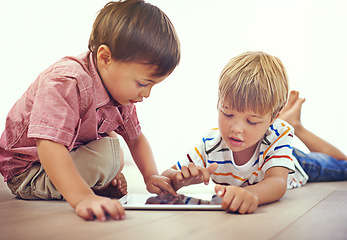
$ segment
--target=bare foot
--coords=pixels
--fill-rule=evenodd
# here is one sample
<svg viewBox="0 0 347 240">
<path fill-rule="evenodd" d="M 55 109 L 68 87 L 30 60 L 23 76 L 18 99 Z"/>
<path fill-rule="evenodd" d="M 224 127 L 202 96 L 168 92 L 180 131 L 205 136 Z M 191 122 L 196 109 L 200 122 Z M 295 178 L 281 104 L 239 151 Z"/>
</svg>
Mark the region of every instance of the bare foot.
<svg viewBox="0 0 347 240">
<path fill-rule="evenodd" d="M 124 176 L 120 171 L 116 176 L 110 183 L 108 186 L 101 190 L 93 190 L 97 195 L 104 196 L 112 198 L 120 198 L 125 195 L 127 194 L 127 182 Z"/>
<path fill-rule="evenodd" d="M 279 118 L 287 122 L 292 125 L 295 129 L 302 127 L 301 120 L 301 109 L 302 105 L 305 101 L 305 98 L 300 98 L 299 96 L 299 92 L 295 91 L 291 91 L 289 95 L 289 97 L 288 101 L 286 105 L 280 113 L 278 118 Z"/>
<path fill-rule="evenodd" d="M 124 177 L 123 173 L 119 172 L 116 176 L 111 183 L 114 187 L 117 187 L 122 194 L 125 195 L 127 194 L 127 182 L 125 176 Z"/>
<path fill-rule="evenodd" d="M 295 91 L 291 91 L 289 95 L 288 103 L 280 113 L 278 118 L 279 118 L 287 122 L 293 126 L 295 130 L 295 134 L 306 146 L 311 152 L 320 152 L 326 154 L 335 158 L 339 160 L 347 160 L 347 156 L 342 152 L 334 146 L 306 129 L 303 126 L 300 119 L 301 115 L 301 111 L 302 105 L 305 101 L 305 99 L 299 97 L 299 92 Z"/>
</svg>

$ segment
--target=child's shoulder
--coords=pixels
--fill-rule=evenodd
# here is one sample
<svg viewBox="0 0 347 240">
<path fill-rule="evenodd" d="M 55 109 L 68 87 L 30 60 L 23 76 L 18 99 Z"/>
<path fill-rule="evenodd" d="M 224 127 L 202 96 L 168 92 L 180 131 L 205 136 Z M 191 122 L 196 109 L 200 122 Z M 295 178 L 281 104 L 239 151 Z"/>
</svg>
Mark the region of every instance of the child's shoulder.
<svg viewBox="0 0 347 240">
<path fill-rule="evenodd" d="M 206 146 L 208 149 L 208 146 L 216 146 L 214 145 L 219 144 L 222 138 L 220 132 L 218 128 L 213 128 L 209 130 L 203 135 L 202 141 Z"/>
<path fill-rule="evenodd" d="M 293 137 L 294 135 L 294 128 L 288 123 L 280 119 L 276 119 L 273 124 L 269 127 L 265 135 L 264 139 L 268 139 L 268 141 L 273 142 L 280 138 L 287 137 L 285 136 Z"/>
<path fill-rule="evenodd" d="M 213 138 L 221 136 L 220 133 L 219 128 L 212 128 L 210 129 L 204 133 L 203 138 Z"/>
<path fill-rule="evenodd" d="M 285 121 L 281 119 L 279 119 L 277 118 L 274 122 L 270 127 L 270 128 L 275 129 L 281 129 L 285 130 L 289 129 L 292 130 L 294 129 L 290 124 Z"/>
<path fill-rule="evenodd" d="M 57 78 L 64 77 L 77 79 L 75 78 L 85 78 L 89 76 L 90 74 L 89 53 L 87 52 L 75 57 L 69 56 L 67 56 L 62 58 L 56 62 L 43 72 L 42 72 L 41 76 L 48 76 L 52 78 Z"/>
</svg>

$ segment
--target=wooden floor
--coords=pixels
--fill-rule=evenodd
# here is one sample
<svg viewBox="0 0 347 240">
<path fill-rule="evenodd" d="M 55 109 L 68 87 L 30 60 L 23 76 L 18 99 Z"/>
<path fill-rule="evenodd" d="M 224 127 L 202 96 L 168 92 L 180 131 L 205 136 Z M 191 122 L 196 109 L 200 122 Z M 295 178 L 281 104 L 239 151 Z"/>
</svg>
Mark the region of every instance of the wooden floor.
<svg viewBox="0 0 347 240">
<path fill-rule="evenodd" d="M 1 181 L 0 186 L 0 239 L 12 240 L 21 239 L 48 239 L 52 240 L 59 239 L 67 240 L 72 239 L 157 239 L 197 239 L 201 240 L 208 239 L 244 239 L 248 240 L 277 239 L 311 240 L 324 239 L 334 240 L 339 239 L 347 239 L 347 182 L 317 183 L 311 183 L 301 188 L 287 191 L 286 195 L 278 202 L 262 206 L 252 215 L 228 214 L 222 211 L 147 211 L 127 210 L 125 221 L 115 221 L 109 220 L 103 223 L 96 221 L 84 221 L 74 214 L 73 210 L 65 201 L 27 201 L 16 199 L 7 188 L 6 184 Z M 125 166 L 125 173 L 127 177 L 130 192 L 145 192 L 144 184 L 140 183 L 141 176 L 132 164 Z M 185 189 L 182 193 L 211 192 L 214 186 L 196 186 Z"/>
</svg>

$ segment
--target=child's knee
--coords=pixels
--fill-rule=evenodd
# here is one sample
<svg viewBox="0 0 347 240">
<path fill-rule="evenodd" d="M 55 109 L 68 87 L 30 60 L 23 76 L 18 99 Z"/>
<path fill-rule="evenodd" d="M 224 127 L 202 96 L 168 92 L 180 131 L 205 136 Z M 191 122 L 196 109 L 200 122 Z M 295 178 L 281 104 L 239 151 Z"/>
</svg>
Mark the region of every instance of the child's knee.
<svg viewBox="0 0 347 240">
<path fill-rule="evenodd" d="M 110 137 L 106 137 L 91 142 L 85 145 L 80 147 L 71 154 L 76 166 L 79 171 L 81 175 L 89 185 L 91 187 L 100 188 L 106 185 L 123 169 L 124 165 L 124 155 L 122 150 L 120 146 L 119 139 Z"/>
<path fill-rule="evenodd" d="M 62 200 L 63 198 L 62 196 L 52 183 L 41 165 L 37 163 L 33 165 L 30 169 L 19 175 L 14 177 L 6 183 L 9 187 L 13 194 L 20 198 L 30 200 L 42 199 L 44 200 L 51 199 L 58 200 Z"/>
</svg>

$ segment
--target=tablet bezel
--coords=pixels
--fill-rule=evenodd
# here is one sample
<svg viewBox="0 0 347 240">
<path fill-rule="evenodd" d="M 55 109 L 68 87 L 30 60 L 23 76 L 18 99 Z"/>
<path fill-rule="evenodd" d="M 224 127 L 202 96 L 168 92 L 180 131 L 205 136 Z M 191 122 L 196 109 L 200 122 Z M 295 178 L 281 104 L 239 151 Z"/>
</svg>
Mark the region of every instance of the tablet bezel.
<svg viewBox="0 0 347 240">
<path fill-rule="evenodd" d="M 128 210 L 223 210 L 221 205 L 193 205 L 187 204 L 189 205 L 181 204 L 145 204 L 148 198 L 157 196 L 158 195 L 147 193 L 129 193 L 124 196 L 119 200 L 123 207 Z M 197 198 L 205 200 L 210 200 L 214 194 L 183 194 L 186 196 Z M 136 204 L 131 200 L 136 199 Z"/>
</svg>

